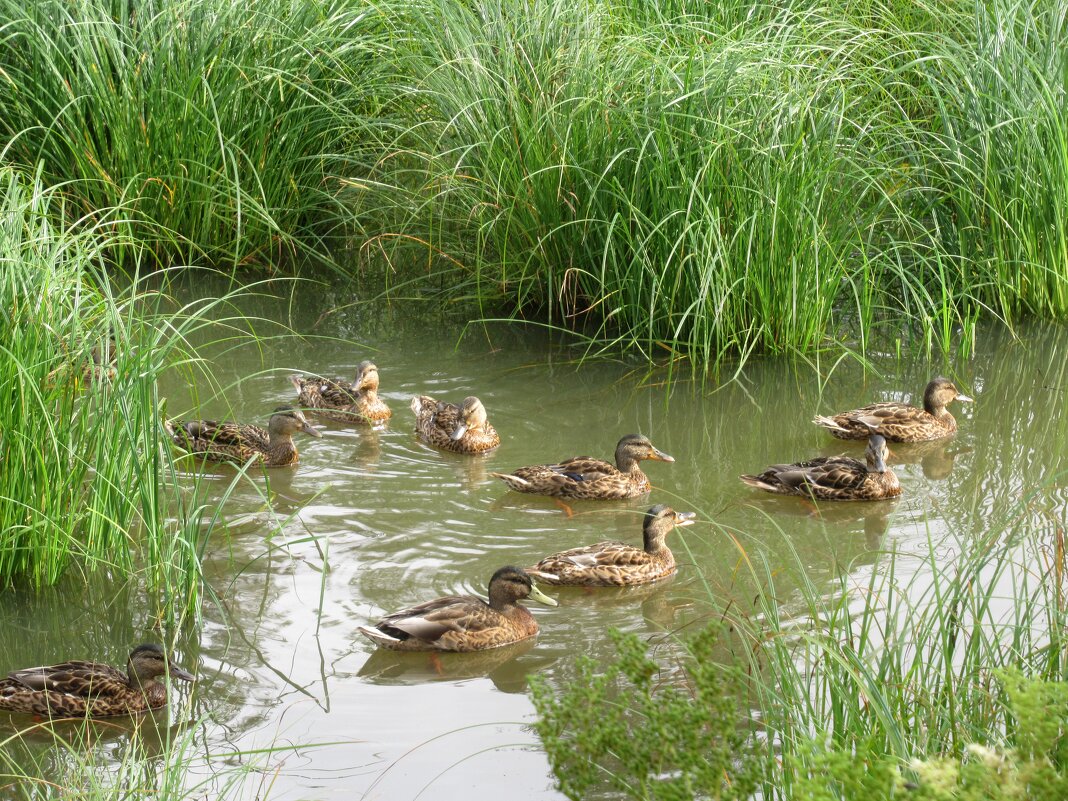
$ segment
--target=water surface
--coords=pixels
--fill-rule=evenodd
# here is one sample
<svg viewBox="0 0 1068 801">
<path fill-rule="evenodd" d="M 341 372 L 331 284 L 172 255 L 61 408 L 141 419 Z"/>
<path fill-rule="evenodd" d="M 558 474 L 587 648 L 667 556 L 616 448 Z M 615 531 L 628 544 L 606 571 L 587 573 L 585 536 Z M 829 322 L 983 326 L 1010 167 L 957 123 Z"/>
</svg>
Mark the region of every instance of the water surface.
<svg viewBox="0 0 1068 801">
<path fill-rule="evenodd" d="M 206 347 L 219 394 L 202 375 L 192 388 L 177 370 L 162 388 L 172 415 L 191 410 L 198 399 L 202 416 L 265 423 L 273 407 L 296 398 L 286 376 L 299 371 L 351 377 L 361 359 L 375 359 L 394 419 L 374 431 L 321 420 L 323 440 L 300 437 L 301 464 L 237 480 L 233 468 L 208 467 L 203 474 L 215 498 L 232 491 L 206 557 L 206 576 L 215 596 L 204 603 L 204 626 L 177 657 L 200 676 L 194 691 L 180 696 L 169 722 L 207 717 L 195 734 L 205 755 L 287 748 L 272 755 L 217 757 L 215 768 L 242 762 L 262 765 L 262 785 L 275 799 L 560 798 L 529 724 L 533 715 L 525 678 L 533 672 L 559 684 L 573 676 L 576 657 L 610 658 L 609 626 L 632 632 L 672 650 L 673 636 L 710 618 L 716 601 L 752 602 L 743 555 L 766 552 L 773 568 L 789 568 L 796 550 L 813 582 L 880 569 L 885 549 L 923 553 L 928 537 L 947 542 L 981 533 L 1036 485 L 1054 484 L 1041 498 L 1042 507 L 1064 518 L 1065 367 L 1068 333 L 1051 325 L 1022 329 L 1018 340 L 998 329 L 983 331 L 975 357 L 942 362 L 872 353 L 873 371 L 843 360 L 828 375 L 798 361 L 752 360 L 731 383 L 693 383 L 624 363 L 575 364 L 576 352 L 534 330 L 496 326 L 466 329 L 434 313 L 355 306 L 340 292 L 317 290 L 290 297 L 248 299 L 242 308 L 268 337 L 254 347 Z M 680 567 L 674 580 L 634 591 L 560 590 L 558 608 L 532 607 L 543 630 L 537 641 L 484 654 L 435 656 L 379 653 L 355 629 L 390 611 L 444 594 L 483 593 L 488 576 L 503 564 L 530 565 L 550 552 L 609 538 L 641 543 L 641 513 L 656 502 L 698 512 L 700 522 L 672 536 Z M 885 399 L 919 400 L 926 381 L 948 373 L 977 403 L 952 407 L 962 430 L 944 443 L 892 449 L 905 494 L 898 501 L 814 506 L 799 499 L 771 497 L 742 486 L 737 474 L 818 454 L 863 452 L 863 443 L 842 443 L 810 424 L 811 417 Z M 89 655 L 122 664 L 131 644 L 154 636 L 138 591 L 73 576 L 62 589 L 33 596 L 11 592 L 0 598 L 0 621 L 7 649 L 0 670 Z M 510 493 L 489 473 L 581 454 L 610 458 L 620 435 L 641 431 L 677 462 L 645 464 L 655 489 L 644 499 L 609 503 L 575 502 L 568 511 L 551 499 Z M 456 401 L 471 393 L 481 397 L 503 441 L 495 453 L 473 457 L 440 453 L 415 439 L 408 402 L 415 393 Z M 778 589 L 789 610 L 791 580 L 785 572 Z M 275 322 L 290 327 L 304 338 L 279 336 Z"/>
</svg>

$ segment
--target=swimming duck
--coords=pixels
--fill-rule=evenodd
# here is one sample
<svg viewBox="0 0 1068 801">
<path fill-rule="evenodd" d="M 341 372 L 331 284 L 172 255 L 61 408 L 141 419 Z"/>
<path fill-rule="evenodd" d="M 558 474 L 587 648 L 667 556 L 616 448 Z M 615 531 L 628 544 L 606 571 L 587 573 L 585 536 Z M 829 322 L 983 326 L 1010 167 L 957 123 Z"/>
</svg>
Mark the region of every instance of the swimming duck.
<svg viewBox="0 0 1068 801">
<path fill-rule="evenodd" d="M 834 436 L 841 439 L 867 439 L 871 427 L 891 442 L 917 442 L 937 439 L 948 436 L 957 430 L 957 422 L 945 407 L 952 401 L 972 402 L 972 398 L 960 393 L 953 383 L 944 377 L 936 377 L 927 384 L 924 393 L 924 408 L 920 409 L 898 401 L 876 403 L 854 410 L 831 416 L 816 416 L 812 422 L 826 429 Z"/>
<path fill-rule="evenodd" d="M 411 408 L 416 416 L 416 431 L 421 439 L 432 446 L 459 453 L 482 453 L 497 447 L 500 443 L 500 437 L 488 421 L 485 408 L 477 397 L 469 396 L 459 405 L 438 401 L 426 396 L 415 396 L 411 402 Z"/>
<path fill-rule="evenodd" d="M 585 499 L 618 499 L 636 497 L 649 491 L 651 487 L 647 477 L 638 466 L 641 460 L 675 462 L 674 458 L 660 451 L 643 435 L 631 434 L 619 439 L 615 453 L 615 465 L 589 457 L 575 457 L 557 464 L 522 467 L 509 474 L 495 473 L 490 474 L 503 480 L 510 488 L 519 492 L 551 495 L 562 498 Z"/>
<path fill-rule="evenodd" d="M 332 380 L 316 376 L 291 375 L 290 380 L 299 393 L 298 402 L 304 408 L 312 410 L 321 417 L 338 421 L 372 424 L 388 420 L 392 413 L 389 407 L 378 397 L 379 375 L 377 366 L 371 360 L 365 360 L 358 365 L 354 379 L 351 383 L 342 378 Z"/>
<path fill-rule="evenodd" d="M 881 434 L 870 432 L 864 462 L 845 456 L 818 457 L 807 461 L 785 465 L 772 465 L 759 475 L 741 475 L 741 481 L 749 486 L 773 493 L 804 496 L 822 500 L 880 500 L 899 496 L 902 491 L 898 478 L 885 462 L 889 454 L 885 439 Z"/>
<path fill-rule="evenodd" d="M 537 579 L 559 585 L 604 586 L 623 586 L 647 583 L 673 575 L 676 571 L 675 557 L 665 543 L 666 536 L 677 526 L 685 526 L 693 523 L 695 514 L 690 512 L 678 512 L 662 504 L 651 507 L 645 514 L 643 525 L 644 549 L 616 541 L 605 541 L 554 554 L 543 559 L 525 572 Z"/>
<path fill-rule="evenodd" d="M 134 714 L 165 706 L 167 702 L 166 686 L 157 680 L 164 675 L 185 681 L 193 681 L 194 676 L 176 665 L 157 644 L 147 644 L 136 647 L 130 654 L 126 672 L 101 663 L 77 661 L 13 671 L 0 681 L 0 709 L 55 718 L 72 717 L 102 717 Z"/>
<path fill-rule="evenodd" d="M 176 444 L 184 450 L 210 460 L 244 463 L 253 458 L 266 467 L 293 465 L 298 462 L 299 456 L 292 434 L 299 431 L 319 439 L 323 435 L 310 425 L 301 410 L 288 406 L 275 408 L 270 418 L 267 431 L 255 425 L 205 420 L 181 421 L 173 420 L 165 422 L 165 427 Z"/>
<path fill-rule="evenodd" d="M 378 645 L 392 650 L 469 652 L 498 647 L 533 637 L 538 633 L 538 626 L 532 614 L 517 602 L 527 598 L 553 607 L 558 603 L 540 591 L 522 569 L 508 566 L 498 569 L 489 580 L 489 602 L 470 596 L 450 596 L 439 598 L 389 615 L 372 627 L 360 627 L 359 631 Z"/>
</svg>

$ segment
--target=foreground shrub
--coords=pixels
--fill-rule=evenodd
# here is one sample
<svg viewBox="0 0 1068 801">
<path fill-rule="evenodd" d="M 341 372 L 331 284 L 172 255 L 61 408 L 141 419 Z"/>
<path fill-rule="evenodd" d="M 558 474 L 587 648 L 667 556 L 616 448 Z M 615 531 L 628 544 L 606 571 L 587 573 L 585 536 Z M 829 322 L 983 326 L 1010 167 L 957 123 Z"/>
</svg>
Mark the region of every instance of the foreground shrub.
<svg viewBox="0 0 1068 801">
<path fill-rule="evenodd" d="M 611 632 L 619 657 L 605 669 L 590 659 L 579 660 L 577 678 L 558 699 L 545 681 L 537 680 L 532 684 L 534 704 L 540 716 L 536 726 L 561 790 L 572 799 L 586 799 L 592 791 L 606 786 L 630 799 L 749 799 L 756 787 L 757 763 L 745 756 L 751 752 L 737 718 L 736 679 L 712 658 L 716 635 L 710 631 L 688 643 L 692 660 L 687 662 L 685 678 L 664 676 L 636 636 Z M 672 678 L 683 683 L 673 687 Z"/>
</svg>

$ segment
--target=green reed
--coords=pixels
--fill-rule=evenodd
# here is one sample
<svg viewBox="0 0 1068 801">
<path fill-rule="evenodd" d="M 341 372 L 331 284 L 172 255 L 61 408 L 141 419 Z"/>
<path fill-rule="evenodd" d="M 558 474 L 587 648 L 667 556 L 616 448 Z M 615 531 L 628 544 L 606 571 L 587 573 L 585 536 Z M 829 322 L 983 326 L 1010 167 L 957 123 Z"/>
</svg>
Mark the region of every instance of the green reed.
<svg viewBox="0 0 1068 801">
<path fill-rule="evenodd" d="M 75 213 L 97 218 L 99 209 L 122 207 L 140 226 L 137 236 L 153 245 L 167 262 L 203 254 L 220 264 L 272 263 L 302 247 L 319 249 L 318 241 L 349 221 L 342 204 L 348 186 L 336 176 L 359 177 L 364 148 L 368 120 L 383 122 L 374 75 L 382 62 L 382 43 L 369 37 L 378 13 L 349 2 L 295 3 L 283 0 L 250 3 L 233 0 L 84 0 L 0 1 L 0 154 L 32 169 L 41 163 L 46 183 L 62 185 Z"/>
<path fill-rule="evenodd" d="M 886 310 L 915 321 L 930 340 L 943 344 L 967 318 L 972 287 L 945 273 L 928 220 L 929 200 L 914 176 L 934 145 L 913 112 L 932 105 L 916 36 L 870 27 L 838 7 L 758 7 L 756 25 L 749 6 L 724 6 L 708 17 L 693 13 L 672 18 L 620 4 L 504 1 L 470 4 L 446 1 L 426 4 L 411 16 L 415 45 L 399 71 L 416 76 L 415 96 L 427 119 L 412 131 L 425 158 L 424 173 L 413 169 L 393 182 L 415 188 L 403 201 L 415 210 L 404 224 L 421 242 L 467 266 L 471 276 L 464 289 L 492 308 L 504 301 L 519 315 L 578 330 L 595 341 L 616 340 L 650 358 L 681 352 L 708 367 L 729 353 L 812 351 L 838 335 L 837 324 L 853 319 L 866 332 Z"/>
<path fill-rule="evenodd" d="M 0 742 L 0 778 L 5 784 L 5 797 L 15 799 L 81 799 L 85 801 L 132 801 L 150 796 L 161 801 L 180 801 L 203 798 L 224 799 L 268 796 L 271 780 L 263 775 L 262 763 L 274 752 L 289 750 L 269 748 L 256 752 L 236 752 L 214 760 L 205 754 L 199 736 L 202 727 L 194 723 L 181 723 L 168 727 L 151 715 L 142 717 L 113 721 L 39 723 L 7 735 Z"/>
<path fill-rule="evenodd" d="M 65 225 L 61 196 L 7 168 L 0 171 L 0 466 L 0 584 L 53 585 L 67 570 L 102 571 L 116 579 L 136 573 L 158 597 L 158 615 L 172 618 L 196 613 L 200 598 L 200 554 L 212 526 L 205 525 L 198 487 L 180 489 L 170 445 L 161 425 L 162 403 L 155 378 L 173 365 L 193 359 L 186 337 L 211 323 L 212 312 L 225 298 L 179 309 L 144 278 L 111 279 L 103 261 L 129 247 L 115 228 L 75 229 Z"/>
</svg>

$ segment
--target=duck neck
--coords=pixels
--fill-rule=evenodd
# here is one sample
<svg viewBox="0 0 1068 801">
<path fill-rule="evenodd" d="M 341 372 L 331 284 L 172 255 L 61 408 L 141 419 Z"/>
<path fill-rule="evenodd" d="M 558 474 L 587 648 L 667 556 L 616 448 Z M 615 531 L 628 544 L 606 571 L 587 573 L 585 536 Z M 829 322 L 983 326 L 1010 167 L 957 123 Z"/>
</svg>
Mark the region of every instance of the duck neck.
<svg viewBox="0 0 1068 801">
<path fill-rule="evenodd" d="M 622 450 L 616 452 L 616 464 L 617 468 L 621 473 L 632 474 L 641 472 L 639 466 L 639 461 Z"/>
<path fill-rule="evenodd" d="M 489 589 L 489 606 L 493 609 L 503 614 L 510 614 L 516 609 L 521 609 L 514 598 L 508 592 L 504 591 L 498 586 L 494 586 Z"/>
<path fill-rule="evenodd" d="M 936 418 L 940 418 L 947 413 L 946 406 L 933 398 L 924 397 L 924 409 L 927 413 Z"/>
<path fill-rule="evenodd" d="M 652 554 L 657 554 L 665 549 L 665 543 L 666 533 L 654 527 L 649 527 L 644 530 L 643 535 L 645 552 Z"/>
<path fill-rule="evenodd" d="M 297 450 L 291 434 L 271 433 L 269 436 L 267 455 L 268 461 L 273 464 L 285 464 L 295 460 L 297 456 Z"/>
</svg>

